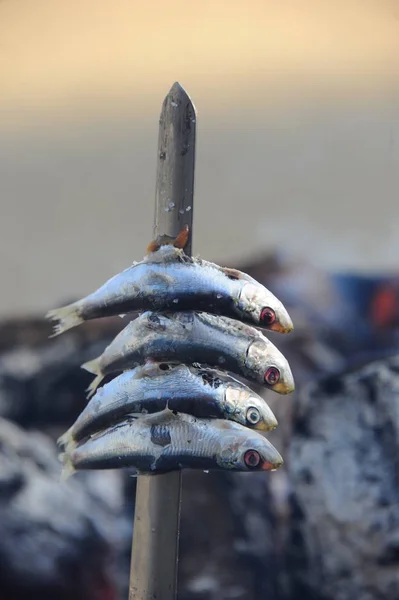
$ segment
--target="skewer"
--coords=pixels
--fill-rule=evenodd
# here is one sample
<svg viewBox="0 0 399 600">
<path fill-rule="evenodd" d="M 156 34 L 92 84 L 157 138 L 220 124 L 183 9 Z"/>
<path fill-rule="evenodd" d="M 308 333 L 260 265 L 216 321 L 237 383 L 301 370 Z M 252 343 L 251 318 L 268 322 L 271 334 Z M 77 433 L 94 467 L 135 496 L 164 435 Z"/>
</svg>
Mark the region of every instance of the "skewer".
<svg viewBox="0 0 399 600">
<path fill-rule="evenodd" d="M 177 596 L 177 578 L 181 491 L 181 471 L 151 476 L 139 476 L 137 483 L 129 592 L 129 600 L 174 600 Z M 186 254 L 191 255 L 192 247 L 192 233 L 195 157 L 196 129 L 196 110 L 188 95 L 179 83 L 175 83 L 164 100 L 160 117 L 159 129 L 154 228 L 154 239 L 167 237 L 175 238 L 188 226 L 189 235 L 185 250 Z"/>
</svg>

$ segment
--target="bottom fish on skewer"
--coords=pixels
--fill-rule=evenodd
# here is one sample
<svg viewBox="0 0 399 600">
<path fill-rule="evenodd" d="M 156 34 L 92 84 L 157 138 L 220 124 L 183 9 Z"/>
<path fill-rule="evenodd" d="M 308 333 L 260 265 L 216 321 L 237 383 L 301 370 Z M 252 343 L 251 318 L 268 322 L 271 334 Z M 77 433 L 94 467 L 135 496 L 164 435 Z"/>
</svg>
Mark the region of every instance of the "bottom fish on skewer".
<svg viewBox="0 0 399 600">
<path fill-rule="evenodd" d="M 70 444 L 61 457 L 64 466 L 61 478 L 66 479 L 77 470 L 100 469 L 133 468 L 140 474 L 153 474 L 189 468 L 206 470 L 267 471 L 276 469 L 283 464 L 283 459 L 267 439 L 260 434 L 232 421 L 199 419 L 182 413 L 175 413 L 167 409 L 156 414 L 127 419 L 122 423 L 99 433 L 80 444 Z"/>
</svg>

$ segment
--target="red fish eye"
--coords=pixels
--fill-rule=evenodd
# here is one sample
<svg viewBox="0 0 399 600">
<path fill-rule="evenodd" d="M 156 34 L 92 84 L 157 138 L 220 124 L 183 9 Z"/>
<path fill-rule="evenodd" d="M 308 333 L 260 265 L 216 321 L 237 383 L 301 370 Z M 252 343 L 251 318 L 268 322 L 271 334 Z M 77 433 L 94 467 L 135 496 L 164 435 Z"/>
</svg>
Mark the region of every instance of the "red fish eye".
<svg viewBox="0 0 399 600">
<path fill-rule="evenodd" d="M 275 312 L 270 308 L 266 307 L 262 309 L 260 316 L 260 322 L 265 325 L 271 325 L 275 322 L 276 318 Z"/>
<path fill-rule="evenodd" d="M 280 373 L 278 369 L 274 367 L 270 367 L 266 372 L 264 376 L 264 379 L 266 383 L 270 385 L 274 385 L 278 383 L 280 379 Z"/>
<path fill-rule="evenodd" d="M 245 453 L 244 457 L 244 461 L 247 467 L 251 468 L 255 468 L 259 465 L 261 460 L 260 456 L 258 452 L 254 450 L 249 450 Z"/>
</svg>

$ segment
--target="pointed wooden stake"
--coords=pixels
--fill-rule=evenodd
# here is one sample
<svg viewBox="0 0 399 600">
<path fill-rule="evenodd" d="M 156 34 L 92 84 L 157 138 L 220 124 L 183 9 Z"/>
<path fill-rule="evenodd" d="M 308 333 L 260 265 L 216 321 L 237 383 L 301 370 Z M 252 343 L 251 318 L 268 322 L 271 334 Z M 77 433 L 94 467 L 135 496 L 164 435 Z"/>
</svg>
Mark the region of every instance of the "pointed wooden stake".
<svg viewBox="0 0 399 600">
<path fill-rule="evenodd" d="M 177 577 L 181 484 L 181 472 L 175 472 L 161 475 L 138 477 L 135 510 L 129 594 L 129 600 L 175 600 L 177 593 Z M 164 100 L 160 118 L 159 131 L 154 230 L 154 239 L 160 236 L 176 237 L 187 224 L 189 228 L 189 239 L 185 249 L 186 254 L 192 254 L 192 232 L 196 130 L 196 110 L 188 95 L 179 83 L 175 83 Z"/>
</svg>

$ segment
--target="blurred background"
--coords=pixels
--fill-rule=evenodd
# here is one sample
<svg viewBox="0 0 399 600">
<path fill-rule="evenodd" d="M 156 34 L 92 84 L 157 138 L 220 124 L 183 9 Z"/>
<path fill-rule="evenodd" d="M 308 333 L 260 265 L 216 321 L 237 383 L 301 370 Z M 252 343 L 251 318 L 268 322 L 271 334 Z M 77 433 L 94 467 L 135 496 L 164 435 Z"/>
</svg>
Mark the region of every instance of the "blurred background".
<svg viewBox="0 0 399 600">
<path fill-rule="evenodd" d="M 162 101 L 174 80 L 180 80 L 191 96 L 199 112 L 195 250 L 219 261 L 238 261 L 277 246 L 326 268 L 394 269 L 399 251 L 397 195 L 399 184 L 399 151 L 398 138 L 399 4 L 393 0 L 277 2 L 254 0 L 144 2 L 93 0 L 34 0 L 3 0 L 0 4 L 0 133 L 0 180 L 3 217 L 0 224 L 0 251 L 6 260 L 0 305 L 2 314 L 46 309 L 66 296 L 80 295 L 142 254 L 152 227 L 158 118 Z"/>
<path fill-rule="evenodd" d="M 0 600 L 31 598 L 84 598 L 106 600 L 126 597 L 135 480 L 114 472 L 78 475 L 67 486 L 58 484 L 59 467 L 54 439 L 69 426 L 85 404 L 84 389 L 91 379 L 78 365 L 98 354 L 121 326 L 120 319 L 92 323 L 49 343 L 49 328 L 41 316 L 49 309 L 83 296 L 143 255 L 152 233 L 158 124 L 161 104 L 171 85 L 178 80 L 191 96 L 198 110 L 194 251 L 210 260 L 244 269 L 271 288 L 290 308 L 297 330 L 287 339 L 273 339 L 292 363 L 298 391 L 286 400 L 267 397 L 281 424 L 271 438 L 286 458 L 286 466 L 272 477 L 248 480 L 239 476 L 185 474 L 179 598 L 186 600 L 399 599 L 398 378 L 399 268 L 399 2 L 392 0 L 201 1 L 137 2 L 130 0 L 1 0 L 0 5 L 0 248 L 2 281 L 0 307 Z"/>
</svg>

